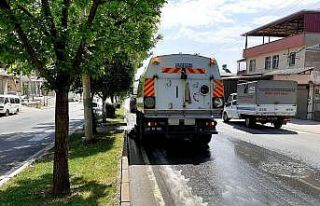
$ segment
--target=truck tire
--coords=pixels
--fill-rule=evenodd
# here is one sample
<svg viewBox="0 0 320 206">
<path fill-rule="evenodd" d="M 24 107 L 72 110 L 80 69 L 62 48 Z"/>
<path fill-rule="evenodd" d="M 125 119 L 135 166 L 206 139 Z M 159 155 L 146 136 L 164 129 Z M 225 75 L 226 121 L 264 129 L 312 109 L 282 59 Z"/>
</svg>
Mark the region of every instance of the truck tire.
<svg viewBox="0 0 320 206">
<path fill-rule="evenodd" d="M 210 142 L 212 138 L 212 135 L 210 134 L 206 135 L 202 135 L 200 136 L 196 139 L 196 143 L 200 145 L 201 146 L 207 146 Z"/>
<path fill-rule="evenodd" d="M 228 116 L 226 112 L 224 112 L 223 115 L 223 122 L 227 123 L 228 121 L 229 123 L 230 118 Z"/>
<path fill-rule="evenodd" d="M 283 123 L 279 121 L 275 121 L 277 122 L 274 122 L 274 126 L 276 129 L 280 129 L 282 127 Z"/>
<path fill-rule="evenodd" d="M 139 114 L 137 123 L 138 125 L 138 134 L 137 138 L 140 143 L 142 143 L 144 140 L 144 119 L 142 115 L 141 114 L 140 112 Z"/>
<path fill-rule="evenodd" d="M 8 109 L 7 111 L 6 109 L 5 116 L 9 116 L 10 113 Z"/>
<path fill-rule="evenodd" d="M 255 124 L 255 120 L 251 117 L 246 117 L 245 119 L 245 123 L 246 127 L 250 128 L 254 126 Z"/>
</svg>

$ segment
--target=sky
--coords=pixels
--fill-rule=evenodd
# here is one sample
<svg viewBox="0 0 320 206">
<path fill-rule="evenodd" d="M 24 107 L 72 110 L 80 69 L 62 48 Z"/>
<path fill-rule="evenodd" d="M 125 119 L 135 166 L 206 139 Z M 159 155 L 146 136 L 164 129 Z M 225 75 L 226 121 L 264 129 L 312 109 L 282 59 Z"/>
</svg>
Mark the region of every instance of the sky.
<svg viewBox="0 0 320 206">
<path fill-rule="evenodd" d="M 158 33 L 164 37 L 152 51 L 154 56 L 177 53 L 181 52 L 191 54 L 197 53 L 203 56 L 212 57 L 216 58 L 220 67 L 223 64 L 227 64 L 228 68 L 235 73 L 237 69 L 237 65 L 236 61 L 242 58 L 242 52 L 245 42 L 245 38 L 241 34 L 268 23 L 296 12 L 304 9 L 313 10 L 320 10 L 320 0 L 169 0 L 162 10 L 161 20 Z M 249 39 L 249 46 L 262 44 L 262 38 Z"/>
</svg>

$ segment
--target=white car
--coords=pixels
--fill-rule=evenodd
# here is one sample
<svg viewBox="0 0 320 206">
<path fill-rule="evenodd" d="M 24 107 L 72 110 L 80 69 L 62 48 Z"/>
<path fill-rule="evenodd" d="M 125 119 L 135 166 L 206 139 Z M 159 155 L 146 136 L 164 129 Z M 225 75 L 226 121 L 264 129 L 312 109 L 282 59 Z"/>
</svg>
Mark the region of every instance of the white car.
<svg viewBox="0 0 320 206">
<path fill-rule="evenodd" d="M 0 114 L 7 116 L 10 114 L 16 114 L 20 111 L 21 105 L 21 101 L 19 96 L 15 95 L 0 95 Z"/>
</svg>

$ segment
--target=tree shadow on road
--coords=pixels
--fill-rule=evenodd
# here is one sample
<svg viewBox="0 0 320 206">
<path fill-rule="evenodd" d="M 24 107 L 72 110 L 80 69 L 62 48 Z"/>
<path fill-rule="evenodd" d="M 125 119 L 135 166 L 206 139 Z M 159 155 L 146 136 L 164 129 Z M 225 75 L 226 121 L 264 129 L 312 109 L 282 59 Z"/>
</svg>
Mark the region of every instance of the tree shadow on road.
<svg viewBox="0 0 320 206">
<path fill-rule="evenodd" d="M 43 129 L 50 130 L 54 130 L 55 128 L 55 123 L 53 122 L 47 122 L 45 123 L 40 123 L 33 127 L 32 129 L 37 130 L 41 129 L 42 131 Z M 83 120 L 79 119 L 70 119 L 69 124 L 69 128 L 74 128 L 82 124 L 83 122 Z"/>
<path fill-rule="evenodd" d="M 81 130 L 71 135 L 70 134 L 69 153 L 69 160 L 70 160 L 78 158 L 83 158 L 96 155 L 96 154 L 101 153 L 107 152 L 113 148 L 115 143 L 116 135 L 121 133 L 124 131 L 120 130 L 109 130 L 106 132 L 101 132 L 95 135 L 96 140 L 94 144 L 85 144 L 83 141 L 84 134 L 83 134 L 82 130 Z M 51 150 L 46 153 L 38 162 L 49 162 L 53 160 L 54 153 L 54 149 Z"/>
</svg>

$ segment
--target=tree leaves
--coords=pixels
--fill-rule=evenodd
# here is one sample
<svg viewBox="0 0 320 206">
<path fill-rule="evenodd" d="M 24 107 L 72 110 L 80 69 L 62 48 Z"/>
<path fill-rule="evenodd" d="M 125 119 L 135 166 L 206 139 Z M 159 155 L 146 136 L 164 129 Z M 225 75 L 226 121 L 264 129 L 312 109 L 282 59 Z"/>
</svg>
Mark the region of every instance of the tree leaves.
<svg viewBox="0 0 320 206">
<path fill-rule="evenodd" d="M 57 74 L 62 72 L 71 77 L 69 84 L 82 72 L 87 72 L 96 76 L 104 73 L 105 67 L 104 63 L 111 60 L 114 53 L 122 52 L 135 59 L 133 65 L 139 65 L 142 57 L 146 57 L 149 49 L 152 48 L 157 40 L 154 37 L 160 17 L 160 9 L 166 1 L 160 0 L 151 1 L 145 0 L 128 0 L 124 1 L 116 0 L 105 1 L 93 0 L 70 0 L 68 8 L 67 28 L 63 22 L 63 10 L 66 0 L 60 0 L 50 1 L 44 0 L 40 1 L 36 0 L 13 0 L 0 3 L 0 61 L 8 65 L 14 64 L 16 72 L 22 71 L 27 72 L 32 68 L 55 86 Z M 14 24 L 18 24 L 21 28 L 25 36 L 24 41 L 17 32 Z M 26 41 L 32 46 L 35 54 L 30 54 L 30 49 L 26 49 Z M 97 8 L 96 12 L 91 19 L 89 16 L 94 4 Z M 42 69 L 35 65 L 35 58 L 42 64 Z M 15 22 L 10 21 L 11 14 L 14 16 Z"/>
</svg>

